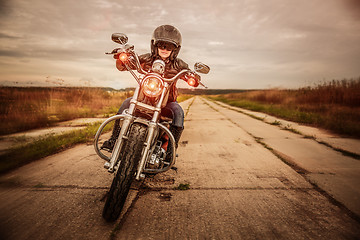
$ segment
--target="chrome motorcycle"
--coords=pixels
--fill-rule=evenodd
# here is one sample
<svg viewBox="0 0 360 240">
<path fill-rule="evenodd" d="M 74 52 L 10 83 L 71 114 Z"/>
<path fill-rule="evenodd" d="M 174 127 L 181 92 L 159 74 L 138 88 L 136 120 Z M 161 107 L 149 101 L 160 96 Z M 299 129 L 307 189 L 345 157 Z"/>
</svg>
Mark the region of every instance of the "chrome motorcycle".
<svg viewBox="0 0 360 240">
<path fill-rule="evenodd" d="M 107 162 L 103 165 L 109 172 L 114 174 L 114 178 L 107 196 L 103 211 L 103 216 L 106 221 L 115 221 L 119 216 L 123 207 L 131 185 L 134 179 L 139 180 L 145 178 L 145 174 L 155 174 L 167 171 L 172 167 L 175 161 L 176 155 L 175 139 L 169 129 L 171 119 L 161 116 L 161 109 L 166 105 L 170 90 L 175 83 L 181 78 L 187 81 L 191 87 L 196 83 L 194 71 L 189 70 L 182 70 L 175 76 L 169 79 L 164 77 L 165 63 L 161 60 L 154 61 L 151 69 L 148 73 L 141 67 L 140 62 L 133 45 L 128 44 L 128 37 L 124 34 L 115 32 L 112 36 L 112 40 L 121 45 L 108 54 L 116 55 L 122 62 L 138 83 L 130 103 L 130 107 L 120 114 L 111 117 L 104 121 L 99 128 L 95 136 L 94 144 L 96 153 Z M 103 133 L 106 126 L 110 125 L 116 120 L 121 121 L 121 130 L 113 149 L 109 154 L 99 148 L 100 137 Z M 195 71 L 206 74 L 211 69 L 206 65 L 202 63 L 196 63 L 194 66 Z"/>
</svg>

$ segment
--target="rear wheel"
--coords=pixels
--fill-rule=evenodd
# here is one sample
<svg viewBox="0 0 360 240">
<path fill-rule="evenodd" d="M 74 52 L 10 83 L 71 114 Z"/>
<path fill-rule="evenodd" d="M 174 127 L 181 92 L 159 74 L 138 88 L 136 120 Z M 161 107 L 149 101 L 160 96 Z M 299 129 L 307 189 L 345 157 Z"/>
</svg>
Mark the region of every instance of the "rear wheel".
<svg viewBox="0 0 360 240">
<path fill-rule="evenodd" d="M 122 156 L 119 168 L 114 178 L 106 201 L 104 206 L 103 213 L 103 218 L 108 221 L 115 221 L 119 216 L 123 207 L 129 191 L 130 187 L 135 175 L 136 170 L 140 161 L 143 147 L 146 136 L 147 127 L 141 124 L 134 123 L 131 127 L 128 139 L 126 142 L 124 149 L 121 155 Z"/>
</svg>

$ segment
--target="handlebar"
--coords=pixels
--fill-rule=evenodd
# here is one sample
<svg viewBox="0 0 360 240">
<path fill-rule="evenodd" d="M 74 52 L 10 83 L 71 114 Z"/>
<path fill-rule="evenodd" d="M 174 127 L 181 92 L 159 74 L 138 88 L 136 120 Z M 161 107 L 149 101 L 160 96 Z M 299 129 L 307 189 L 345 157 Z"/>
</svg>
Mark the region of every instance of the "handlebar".
<svg viewBox="0 0 360 240">
<path fill-rule="evenodd" d="M 139 58 L 138 57 L 134 50 L 134 46 L 132 45 L 127 44 L 125 45 L 124 45 L 120 48 L 116 48 L 111 52 L 106 52 L 105 54 L 111 55 L 115 56 L 115 55 L 123 53 L 130 54 L 130 55 L 127 61 L 122 61 L 127 69 L 134 76 L 136 80 L 140 83 L 140 81 L 129 64 L 129 62 L 132 63 L 133 59 L 135 64 L 136 70 L 141 74 L 147 75 L 150 72 L 147 72 L 141 67 Z M 188 73 L 193 73 L 195 72 L 189 69 L 185 69 L 183 70 L 182 70 L 173 77 L 171 78 L 166 78 L 162 77 L 163 81 L 168 83 L 172 83 L 182 75 Z M 208 88 L 206 86 L 199 81 L 199 84 L 206 88 Z"/>
</svg>

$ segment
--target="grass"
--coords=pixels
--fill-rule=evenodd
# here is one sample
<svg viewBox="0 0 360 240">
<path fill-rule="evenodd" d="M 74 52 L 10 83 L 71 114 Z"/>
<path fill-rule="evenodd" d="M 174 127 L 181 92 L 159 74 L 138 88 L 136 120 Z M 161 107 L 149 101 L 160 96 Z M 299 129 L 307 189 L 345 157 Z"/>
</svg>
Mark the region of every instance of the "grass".
<svg viewBox="0 0 360 240">
<path fill-rule="evenodd" d="M 41 158 L 61 151 L 75 145 L 79 143 L 92 142 L 97 130 L 101 123 L 89 124 L 85 129 L 77 130 L 67 133 L 60 135 L 52 135 L 44 137 L 33 142 L 10 149 L 5 154 L 1 155 L 0 168 L 0 173 L 3 173 L 33 161 Z M 103 131 L 110 131 L 111 126 L 107 126 Z"/>
<path fill-rule="evenodd" d="M 0 135 L 8 134 L 37 128 L 41 128 L 51 126 L 57 122 L 86 117 L 106 116 L 117 112 L 118 108 L 125 99 L 131 95 L 131 91 L 109 91 L 99 88 L 66 88 L 62 87 L 42 88 L 0 87 L 0 119 L 2 123 L 0 130 Z"/>
<path fill-rule="evenodd" d="M 334 81 L 320 84 L 314 87 L 308 87 L 295 90 L 282 90 L 278 89 L 246 91 L 247 92 L 216 95 L 210 96 L 209 98 L 226 103 L 230 105 L 247 109 L 254 111 L 263 112 L 277 117 L 296 122 L 310 125 L 330 130 L 336 133 L 360 138 L 360 79 L 355 79 Z M 279 124 L 274 121 L 274 125 Z"/>
<path fill-rule="evenodd" d="M 193 95 L 185 94 L 180 94 L 177 98 L 177 102 L 179 102 L 179 103 L 184 101 L 193 97 Z"/>
<path fill-rule="evenodd" d="M 270 123 L 271 125 L 280 126 L 281 124 L 281 122 L 277 120 L 274 120 L 274 122 Z"/>
<path fill-rule="evenodd" d="M 43 183 L 39 183 L 35 185 L 34 184 L 33 188 L 44 188 L 45 185 Z"/>
<path fill-rule="evenodd" d="M 100 88 L 20 88 L 0 87 L 0 106 L 2 125 L 0 135 L 42 127 L 50 126 L 54 123 L 61 121 L 84 117 L 93 117 L 100 114 L 104 117 L 108 117 L 116 113 L 123 100 L 132 95 L 131 91 L 123 92 L 118 91 L 110 92 Z M 77 144 L 92 141 L 100 123 L 95 124 L 89 125 L 84 129 L 71 132 L 59 135 L 51 135 L 40 138 L 29 143 L 25 144 L 27 139 L 20 137 L 16 139 L 18 143 L 24 143 L 24 144 L 10 149 L 5 153 L 1 155 L 0 168 L 0 174 L 30 162 L 50 155 L 68 148 Z M 180 95 L 178 101 L 184 101 L 192 97 L 192 95 Z M 112 126 L 108 125 L 104 131 L 110 130 Z"/>
<path fill-rule="evenodd" d="M 33 88 L 19 87 L 0 87 L 0 119 L 2 123 L 0 130 L 0 135 L 4 135 L 12 133 L 24 131 L 37 128 L 49 127 L 58 122 L 86 117 L 108 117 L 116 113 L 124 100 L 132 95 L 132 90 L 122 91 L 118 91 L 99 88 L 91 88 L 87 87 L 77 88 L 55 87 L 49 88 L 31 87 Z M 181 94 L 178 98 L 178 102 L 184 101 L 192 97 L 192 95 L 186 94 Z"/>
<path fill-rule="evenodd" d="M 187 183 L 183 184 L 182 183 L 178 185 L 179 186 L 174 189 L 178 190 L 189 190 L 190 188 L 190 184 Z"/>
</svg>

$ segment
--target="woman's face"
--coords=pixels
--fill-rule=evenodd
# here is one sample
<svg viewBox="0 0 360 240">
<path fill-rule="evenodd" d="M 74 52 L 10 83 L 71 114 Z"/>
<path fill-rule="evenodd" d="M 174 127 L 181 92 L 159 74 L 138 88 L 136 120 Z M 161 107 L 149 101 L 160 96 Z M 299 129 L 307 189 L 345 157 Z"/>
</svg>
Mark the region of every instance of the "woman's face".
<svg viewBox="0 0 360 240">
<path fill-rule="evenodd" d="M 164 49 L 158 48 L 158 53 L 160 57 L 164 60 L 165 60 L 170 57 L 172 51 L 170 51 L 166 49 Z"/>
<path fill-rule="evenodd" d="M 165 60 L 170 57 L 170 56 L 172 52 L 175 48 L 175 45 L 171 43 L 164 42 L 160 42 L 157 44 L 158 52 L 159 56 L 164 60 Z"/>
</svg>

